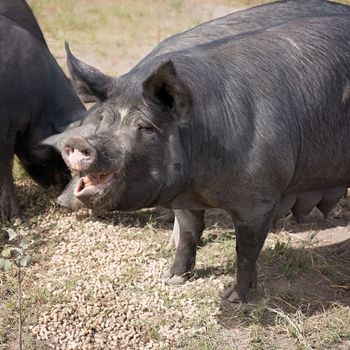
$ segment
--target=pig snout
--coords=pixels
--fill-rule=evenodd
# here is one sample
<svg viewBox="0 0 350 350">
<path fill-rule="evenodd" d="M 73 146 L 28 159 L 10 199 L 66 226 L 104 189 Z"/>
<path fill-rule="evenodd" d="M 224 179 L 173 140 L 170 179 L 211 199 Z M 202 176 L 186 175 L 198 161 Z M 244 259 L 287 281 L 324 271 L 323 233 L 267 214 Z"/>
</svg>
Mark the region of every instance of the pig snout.
<svg viewBox="0 0 350 350">
<path fill-rule="evenodd" d="M 97 158 L 97 151 L 87 140 L 80 137 L 74 137 L 67 139 L 64 143 L 62 151 L 62 156 L 66 163 L 71 169 L 81 171 L 87 171 L 95 162 Z"/>
</svg>

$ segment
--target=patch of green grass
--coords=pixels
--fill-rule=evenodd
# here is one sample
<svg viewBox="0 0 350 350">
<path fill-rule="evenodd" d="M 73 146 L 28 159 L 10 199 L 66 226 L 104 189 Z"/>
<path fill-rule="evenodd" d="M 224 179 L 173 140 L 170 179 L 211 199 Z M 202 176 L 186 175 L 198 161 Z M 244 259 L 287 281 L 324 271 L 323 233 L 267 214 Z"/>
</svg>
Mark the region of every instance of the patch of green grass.
<svg viewBox="0 0 350 350">
<path fill-rule="evenodd" d="M 23 349 L 28 350 L 48 350 L 49 348 L 44 342 L 34 338 L 32 336 L 29 332 L 28 334 L 28 330 L 25 330 L 23 342 Z"/>
<path fill-rule="evenodd" d="M 68 279 L 65 284 L 65 289 L 70 290 L 75 290 L 81 280 L 81 276 L 75 276 Z"/>
<path fill-rule="evenodd" d="M 193 273 L 201 277 L 209 277 L 213 275 L 228 274 L 232 273 L 236 267 L 236 252 L 235 248 L 236 242 L 230 230 L 222 230 L 216 234 L 209 233 L 209 235 L 205 234 L 202 245 L 197 251 L 197 263 Z"/>
<path fill-rule="evenodd" d="M 334 290 L 343 291 L 350 291 L 350 284 L 349 280 L 350 272 L 350 267 L 348 259 L 343 259 L 333 254 L 326 257 L 320 254 L 316 254 L 313 258 L 315 269 L 324 279 Z"/>
<path fill-rule="evenodd" d="M 349 326 L 350 318 L 350 309 L 339 305 L 334 305 L 331 309 L 321 315 L 318 315 L 312 318 L 307 321 L 306 330 L 313 346 L 313 348 L 332 348 L 336 344 L 341 344 L 345 342 L 350 345 L 350 330 Z"/>
<path fill-rule="evenodd" d="M 12 349 L 11 347 L 6 347 L 6 344 L 13 344 L 13 349 L 17 349 L 17 342 L 16 338 L 18 333 L 18 300 L 17 278 L 14 273 L 14 270 L 6 273 L 0 271 L 0 349 Z M 25 344 L 29 344 L 33 342 L 33 339 L 28 329 L 29 322 L 27 320 L 31 314 L 28 312 L 32 307 L 31 301 L 27 299 L 22 300 L 24 312 L 23 313 L 26 317 L 26 322 L 23 328 L 23 339 Z M 23 349 L 35 349 L 32 347 L 28 346 Z M 25 281 L 27 286 L 28 281 Z"/>
<path fill-rule="evenodd" d="M 196 350 L 200 349 L 207 350 L 220 350 L 224 349 L 231 350 L 240 350 L 239 344 L 237 343 L 234 335 L 231 331 L 223 329 L 217 325 L 212 325 L 208 324 L 210 325 L 206 325 L 206 330 L 204 334 L 195 334 L 191 337 L 183 338 L 181 344 L 179 348 L 186 350 Z"/>
<path fill-rule="evenodd" d="M 146 326 L 147 330 L 147 334 L 148 338 L 153 340 L 155 341 L 159 341 L 161 337 L 160 337 L 158 329 L 158 326 L 154 324 L 151 323 Z"/>
<path fill-rule="evenodd" d="M 270 265 L 278 266 L 279 271 L 287 280 L 292 281 L 299 275 L 307 270 L 310 263 L 310 257 L 306 249 L 297 249 L 293 248 L 290 243 L 291 241 L 290 239 L 286 242 L 278 240 L 273 246 L 266 249 L 267 260 Z"/>
<path fill-rule="evenodd" d="M 138 277 L 142 271 L 142 268 L 143 267 L 135 265 L 137 266 L 131 266 L 123 271 L 123 272 L 120 277 L 120 282 L 124 284 L 128 284 L 132 281 L 138 280 L 137 279 Z"/>
<path fill-rule="evenodd" d="M 239 305 L 235 304 L 229 304 L 225 302 L 223 306 L 222 314 L 220 316 L 221 323 L 224 325 L 228 325 L 233 326 L 244 325 L 248 327 L 253 327 L 258 325 L 264 327 L 275 324 L 276 316 L 270 311 L 271 299 L 267 297 L 253 303 L 244 303 Z"/>
<path fill-rule="evenodd" d="M 91 249 L 91 251 L 102 250 L 106 249 L 108 246 L 108 242 L 106 241 L 100 241 L 96 243 Z"/>
<path fill-rule="evenodd" d="M 163 241 L 158 244 L 151 246 L 150 249 L 154 249 L 156 253 L 169 260 L 169 262 L 174 258 L 175 254 L 175 250 L 171 250 L 167 248 L 166 249 L 165 241 L 164 243 Z"/>
<path fill-rule="evenodd" d="M 264 328 L 264 327 L 259 324 L 255 324 L 250 327 L 250 338 L 251 350 L 281 350 L 273 343 L 273 339 L 268 339 L 270 338 L 266 336 L 266 332 Z"/>
<path fill-rule="evenodd" d="M 12 332 L 12 328 L 17 326 L 17 319 L 16 296 L 12 294 L 13 295 L 7 295 L 5 301 L 3 298 L 0 304 L 0 344 L 5 344 L 8 340 Z"/>
</svg>

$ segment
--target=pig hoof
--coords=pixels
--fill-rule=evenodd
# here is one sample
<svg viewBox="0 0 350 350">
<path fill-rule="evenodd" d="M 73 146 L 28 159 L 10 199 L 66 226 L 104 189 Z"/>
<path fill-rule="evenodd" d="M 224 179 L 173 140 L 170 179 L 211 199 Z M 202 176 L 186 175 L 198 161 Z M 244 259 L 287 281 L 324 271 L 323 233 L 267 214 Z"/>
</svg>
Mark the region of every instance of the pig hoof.
<svg viewBox="0 0 350 350">
<path fill-rule="evenodd" d="M 20 214 L 19 205 L 18 207 L 17 203 L 11 203 L 3 205 L 2 203 L 1 196 L 0 198 L 0 220 L 3 219 L 4 221 L 8 221 L 13 222 L 18 218 L 19 218 L 19 212 Z"/>
<path fill-rule="evenodd" d="M 236 291 L 233 291 L 226 299 L 230 302 L 234 303 L 238 303 L 242 302 L 242 297 L 241 299 Z"/>
<path fill-rule="evenodd" d="M 172 273 L 169 270 L 162 275 L 162 277 L 168 285 L 179 285 L 184 283 L 188 280 L 189 276 L 189 273 L 186 273 L 182 275 L 176 275 Z"/>
<path fill-rule="evenodd" d="M 171 279 L 166 280 L 166 283 L 170 285 L 179 285 L 184 284 L 187 280 L 188 278 L 184 276 L 174 275 L 170 278 Z"/>
<path fill-rule="evenodd" d="M 223 298 L 232 303 L 241 303 L 243 300 L 243 298 L 239 296 L 238 292 L 234 290 L 234 287 L 231 287 L 224 291 Z"/>
</svg>

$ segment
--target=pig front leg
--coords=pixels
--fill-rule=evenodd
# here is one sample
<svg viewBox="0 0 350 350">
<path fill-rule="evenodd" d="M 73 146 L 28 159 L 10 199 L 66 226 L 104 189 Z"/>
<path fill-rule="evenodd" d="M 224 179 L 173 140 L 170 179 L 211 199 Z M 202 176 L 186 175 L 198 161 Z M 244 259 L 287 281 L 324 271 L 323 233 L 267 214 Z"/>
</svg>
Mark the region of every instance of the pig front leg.
<svg viewBox="0 0 350 350">
<path fill-rule="evenodd" d="M 225 291 L 224 298 L 231 302 L 238 302 L 245 301 L 250 290 L 251 289 L 255 289 L 257 285 L 257 279 L 256 262 L 264 243 L 274 215 L 274 208 L 257 210 L 252 208 L 251 207 L 250 212 L 259 212 L 260 214 L 255 217 L 251 217 L 236 213 L 232 214 L 235 226 L 236 236 L 237 270 L 233 285 Z"/>
<path fill-rule="evenodd" d="M 175 258 L 168 272 L 166 272 L 163 276 L 166 280 L 168 284 L 182 284 L 188 279 L 194 267 L 195 263 L 197 245 L 204 229 L 204 210 L 175 210 L 175 217 L 174 230 L 176 229 L 175 235 L 178 235 L 178 243 L 174 236 L 174 243 L 176 246 Z"/>
<path fill-rule="evenodd" d="M 0 219 L 9 220 L 19 216 L 20 212 L 18 201 L 16 196 L 15 191 L 12 173 L 13 162 L 14 152 L 12 147 L 8 147 L 0 146 L 1 151 L 0 152 Z"/>
</svg>

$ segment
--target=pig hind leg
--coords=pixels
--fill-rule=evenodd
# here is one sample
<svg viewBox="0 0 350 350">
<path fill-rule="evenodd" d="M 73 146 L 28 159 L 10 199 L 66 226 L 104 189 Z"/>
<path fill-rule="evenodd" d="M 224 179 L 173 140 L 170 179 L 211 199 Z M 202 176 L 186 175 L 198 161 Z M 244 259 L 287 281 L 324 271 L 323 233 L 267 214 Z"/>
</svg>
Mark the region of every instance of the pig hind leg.
<svg viewBox="0 0 350 350">
<path fill-rule="evenodd" d="M 286 196 L 281 198 L 274 215 L 273 223 L 273 227 L 276 228 L 279 220 L 283 217 L 289 217 L 288 213 L 289 214 L 291 209 L 295 203 L 297 198 L 296 195 L 288 195 Z"/>
<path fill-rule="evenodd" d="M 292 209 L 292 212 L 298 223 L 299 222 L 300 222 L 302 218 L 308 215 L 318 204 L 322 200 L 323 194 L 321 191 L 309 191 L 311 192 L 302 193 L 297 195 L 297 199 Z"/>
<path fill-rule="evenodd" d="M 254 212 L 255 216 L 249 215 L 249 208 L 245 211 L 231 213 L 234 221 L 236 234 L 237 272 L 232 286 L 225 291 L 224 298 L 231 302 L 240 302 L 246 300 L 249 291 L 256 288 L 257 282 L 256 262 L 264 243 L 273 219 L 275 210 L 274 206 L 259 208 L 250 208 L 250 212 Z"/>
<path fill-rule="evenodd" d="M 337 205 L 341 198 L 343 198 L 346 193 L 348 187 L 344 186 L 340 186 L 335 188 L 334 188 L 324 192 L 324 194 L 322 200 L 318 203 L 317 207 L 323 214 L 326 220 L 327 218 L 328 220 L 329 215 L 332 211 Z"/>
<path fill-rule="evenodd" d="M 168 272 L 166 272 L 163 276 L 169 284 L 182 284 L 188 279 L 195 265 L 196 251 L 198 243 L 204 229 L 204 210 L 175 210 L 175 221 L 174 228 L 176 228 L 178 236 L 178 242 L 174 242 L 176 246 L 175 258 Z"/>
</svg>

